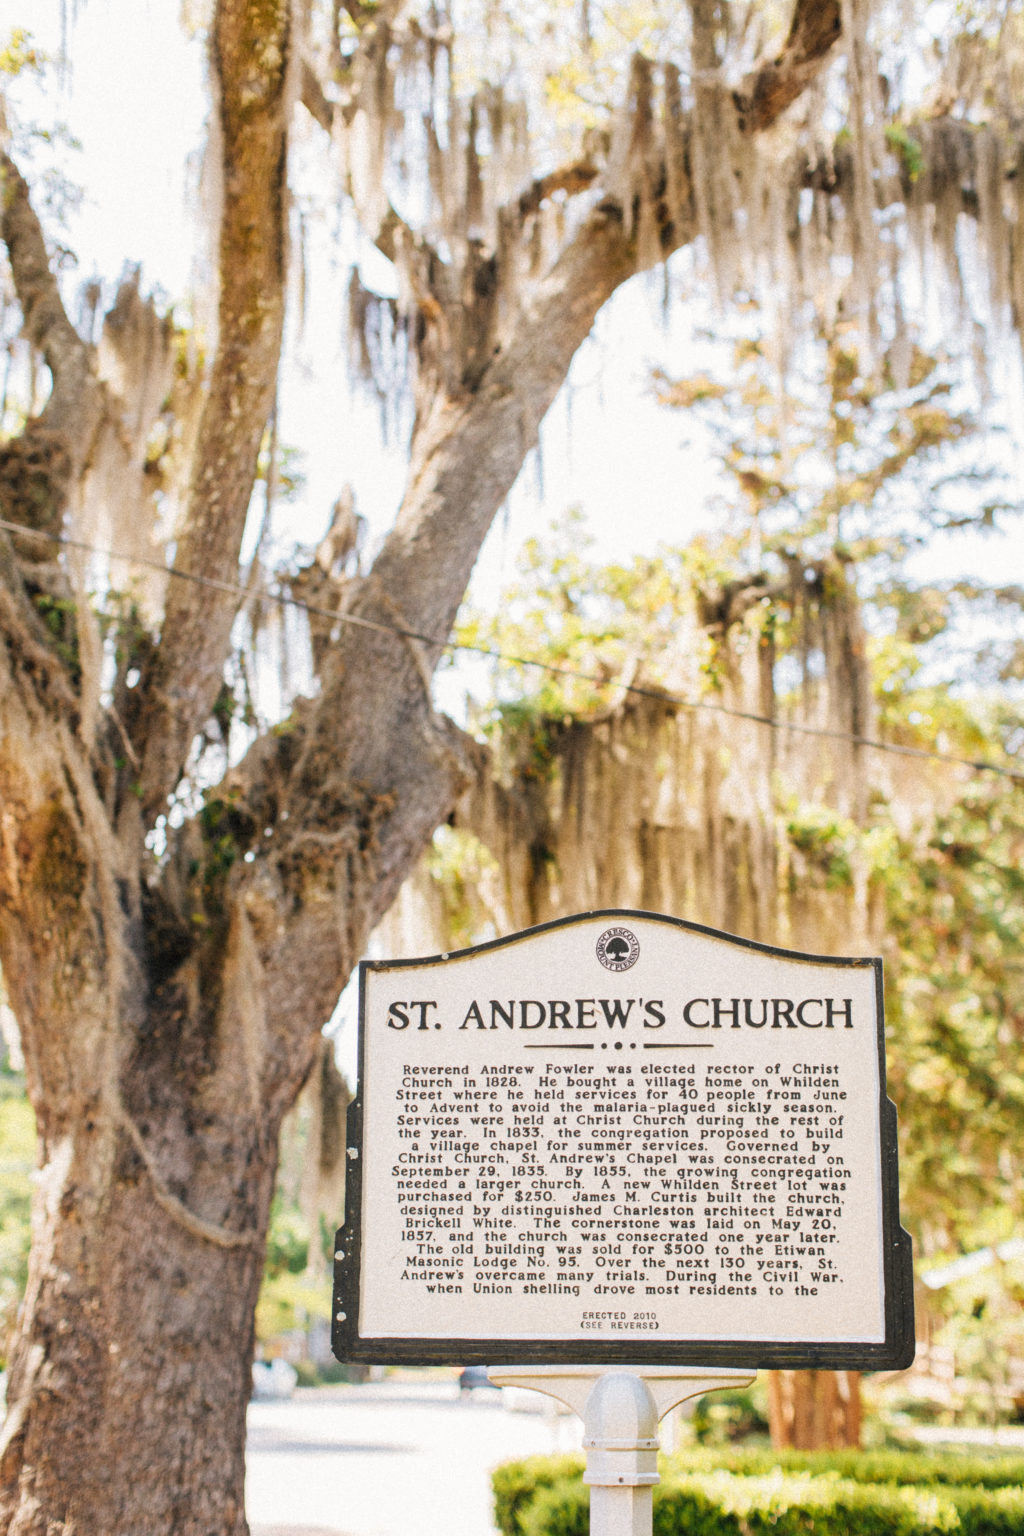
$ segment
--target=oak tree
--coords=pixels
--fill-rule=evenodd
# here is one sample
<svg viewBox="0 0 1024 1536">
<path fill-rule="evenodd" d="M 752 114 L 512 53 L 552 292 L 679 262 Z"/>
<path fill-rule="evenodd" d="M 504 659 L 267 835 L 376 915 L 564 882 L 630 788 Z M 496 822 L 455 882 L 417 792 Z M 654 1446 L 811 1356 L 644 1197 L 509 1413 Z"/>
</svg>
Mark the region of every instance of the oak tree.
<svg viewBox="0 0 1024 1536">
<path fill-rule="evenodd" d="M 726 299 L 767 265 L 803 305 L 821 280 L 855 270 L 848 296 L 877 337 L 899 308 L 893 209 L 956 277 L 960 214 L 973 218 L 996 305 L 1022 305 L 1014 76 L 1019 16 L 979 10 L 937 60 L 943 83 L 920 107 L 880 70 L 866 0 L 796 0 L 790 14 L 696 0 L 647 32 L 629 23 L 639 51 L 624 59 L 620 14 L 583 15 L 580 37 L 559 5 L 536 21 L 490 7 L 485 18 L 397 0 L 214 0 L 208 25 L 217 185 L 216 328 L 194 349 L 129 280 L 96 330 L 75 328 L 15 136 L 0 152 L 0 232 L 24 343 L 49 373 L 49 391 L 0 446 L 0 963 L 21 1033 L 41 1147 L 28 1287 L 12 1355 L 0 1464 L 0 1528 L 11 1533 L 244 1533 L 242 1445 L 257 1297 L 281 1119 L 317 1057 L 320 1030 L 372 928 L 470 776 L 474 745 L 433 707 L 431 681 L 478 551 L 598 310 L 629 278 L 701 236 Z M 289 136 L 300 111 L 338 141 L 343 194 L 399 277 L 392 320 L 406 340 L 413 408 L 406 494 L 370 570 L 356 575 L 329 539 L 312 581 L 315 683 L 212 784 L 201 750 L 229 708 L 224 690 L 241 609 L 258 600 L 240 556 L 281 360 L 288 266 Z M 117 604 L 76 544 L 111 529 L 120 554 L 166 553 L 166 571 Z M 357 290 L 353 309 L 370 317 L 377 300 Z"/>
</svg>

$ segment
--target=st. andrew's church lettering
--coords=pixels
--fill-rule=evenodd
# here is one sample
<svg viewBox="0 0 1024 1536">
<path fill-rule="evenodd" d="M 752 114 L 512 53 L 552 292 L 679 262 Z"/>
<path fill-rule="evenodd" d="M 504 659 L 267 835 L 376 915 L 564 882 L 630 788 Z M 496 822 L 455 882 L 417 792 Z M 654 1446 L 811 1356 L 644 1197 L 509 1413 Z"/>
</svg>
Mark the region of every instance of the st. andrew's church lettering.
<svg viewBox="0 0 1024 1536">
<path fill-rule="evenodd" d="M 437 999 L 394 1000 L 389 1005 L 385 1024 L 391 1030 L 433 1031 L 448 1027 L 460 1030 L 518 1030 L 631 1031 L 638 1028 L 648 1032 L 676 1024 L 685 1030 L 854 1029 L 853 1002 L 850 997 L 746 997 L 696 996 L 670 1004 L 664 999 L 587 997 L 570 999 L 495 998 L 470 1000 L 461 1017 L 444 1017 Z"/>
</svg>

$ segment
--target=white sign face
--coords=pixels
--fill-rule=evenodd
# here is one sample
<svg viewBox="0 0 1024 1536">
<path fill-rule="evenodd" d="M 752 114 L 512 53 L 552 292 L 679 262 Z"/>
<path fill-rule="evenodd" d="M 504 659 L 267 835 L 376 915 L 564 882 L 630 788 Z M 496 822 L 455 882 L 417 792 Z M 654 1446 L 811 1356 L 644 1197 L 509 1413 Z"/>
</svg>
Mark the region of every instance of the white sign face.
<svg viewBox="0 0 1024 1536">
<path fill-rule="evenodd" d="M 905 1362 L 909 1345 L 909 1244 L 896 1215 L 894 1114 L 884 1093 L 879 961 L 839 961 L 775 951 L 650 914 L 612 912 L 586 915 L 446 958 L 362 967 L 360 1083 L 350 1142 L 349 1220 L 339 1238 L 335 1341 L 342 1358 L 423 1360 L 631 1358 L 708 1363 L 880 1365 Z"/>
</svg>

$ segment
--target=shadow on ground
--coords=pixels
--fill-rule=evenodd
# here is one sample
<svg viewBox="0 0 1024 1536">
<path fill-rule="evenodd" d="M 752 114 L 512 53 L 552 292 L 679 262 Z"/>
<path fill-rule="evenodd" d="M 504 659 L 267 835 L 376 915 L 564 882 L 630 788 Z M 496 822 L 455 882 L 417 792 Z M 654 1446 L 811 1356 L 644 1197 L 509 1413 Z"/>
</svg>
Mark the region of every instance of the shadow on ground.
<svg viewBox="0 0 1024 1536">
<path fill-rule="evenodd" d="M 341 1536 L 340 1532 L 320 1526 L 267 1525 L 252 1525 L 250 1529 L 250 1536 Z"/>
<path fill-rule="evenodd" d="M 263 1455 L 315 1455 L 319 1456 L 353 1454 L 365 1455 L 370 1454 L 406 1454 L 415 1452 L 416 1446 L 405 1444 L 381 1442 L 330 1441 L 290 1438 L 266 1429 L 249 1430 L 247 1443 L 250 1449 Z"/>
</svg>

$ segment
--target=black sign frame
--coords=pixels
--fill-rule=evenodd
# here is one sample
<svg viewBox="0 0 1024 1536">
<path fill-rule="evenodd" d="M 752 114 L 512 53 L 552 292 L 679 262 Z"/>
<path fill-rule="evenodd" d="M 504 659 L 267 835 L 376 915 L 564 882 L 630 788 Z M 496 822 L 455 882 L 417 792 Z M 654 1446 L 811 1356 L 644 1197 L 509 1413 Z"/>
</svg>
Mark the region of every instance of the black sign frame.
<svg viewBox="0 0 1024 1536">
<path fill-rule="evenodd" d="M 661 913 L 617 908 L 585 911 L 449 954 L 388 961 L 362 961 L 359 970 L 359 1073 L 357 1093 L 348 1108 L 347 1133 L 346 1219 L 336 1233 L 331 1347 L 342 1362 L 409 1365 L 540 1364 L 672 1365 L 780 1369 L 849 1369 L 863 1371 L 906 1369 L 913 1361 L 915 1352 L 912 1240 L 900 1224 L 896 1107 L 886 1094 L 882 960 L 875 958 L 825 956 L 771 946 Z M 880 1341 L 670 1339 L 654 1336 L 591 1340 L 369 1337 L 360 1334 L 364 1122 L 362 1090 L 367 1043 L 365 978 L 370 971 L 393 971 L 468 957 L 526 940 L 540 933 L 594 919 L 616 923 L 652 920 L 777 958 L 874 970 L 878 1063 L 884 1339 Z"/>
</svg>

